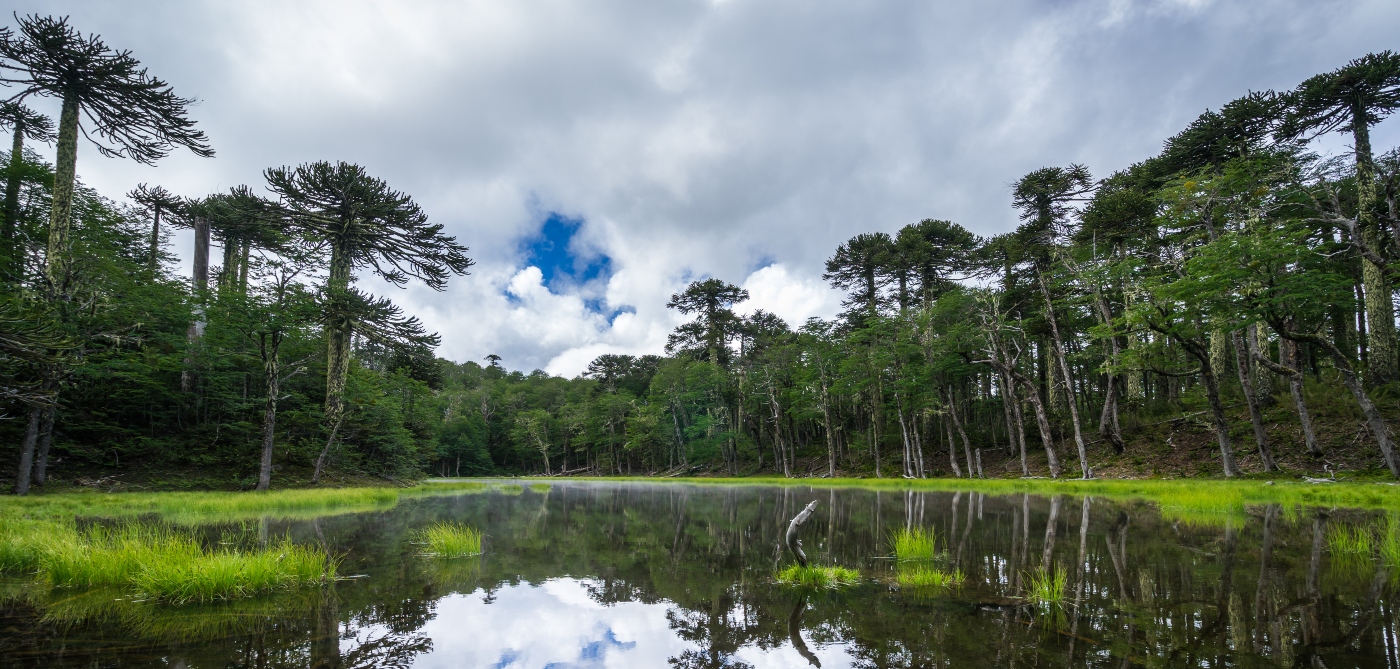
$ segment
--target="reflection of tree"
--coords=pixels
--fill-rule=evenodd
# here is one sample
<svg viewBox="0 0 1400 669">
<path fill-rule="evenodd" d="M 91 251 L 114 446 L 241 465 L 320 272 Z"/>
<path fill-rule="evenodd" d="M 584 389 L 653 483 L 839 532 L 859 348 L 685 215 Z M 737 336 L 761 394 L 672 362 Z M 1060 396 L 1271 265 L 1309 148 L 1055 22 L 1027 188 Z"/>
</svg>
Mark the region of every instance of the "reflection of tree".
<svg viewBox="0 0 1400 669">
<path fill-rule="evenodd" d="M 417 656 L 431 652 L 433 646 L 430 638 L 418 631 L 368 630 L 361 630 L 351 634 L 357 645 L 352 649 L 344 653 L 341 666 L 350 669 L 364 668 L 369 669 L 406 669 L 412 666 Z"/>
<path fill-rule="evenodd" d="M 733 653 L 752 639 L 744 620 L 737 621 L 729 614 L 734 601 L 727 591 L 714 601 L 708 611 L 688 610 L 675 608 L 669 609 L 666 614 L 670 628 L 682 639 L 695 643 L 701 647 L 699 651 L 688 650 L 668 661 L 676 669 L 718 669 L 722 667 L 732 667 L 736 669 L 749 669 L 751 665 L 731 660 Z"/>
</svg>

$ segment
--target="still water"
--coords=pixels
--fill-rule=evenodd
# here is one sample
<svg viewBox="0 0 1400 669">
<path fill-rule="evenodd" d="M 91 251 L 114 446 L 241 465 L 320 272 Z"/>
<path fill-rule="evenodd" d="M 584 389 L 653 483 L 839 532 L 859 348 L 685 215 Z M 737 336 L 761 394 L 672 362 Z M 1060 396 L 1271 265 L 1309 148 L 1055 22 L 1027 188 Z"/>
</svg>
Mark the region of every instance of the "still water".
<svg viewBox="0 0 1400 669">
<path fill-rule="evenodd" d="M 331 587 L 227 604 L 179 607 L 136 602 L 112 592 L 43 591 L 18 581 L 0 582 L 0 666 L 29 667 L 826 667 L 1400 667 L 1393 607 L 1400 575 L 1385 556 L 1385 541 L 1400 542 L 1400 526 L 1379 512 L 1273 506 L 1175 510 L 1149 502 L 1078 497 L 789 487 L 563 482 L 405 501 L 389 511 L 262 523 L 256 531 L 324 545 L 342 557 L 342 580 Z M 816 564 L 858 568 L 859 584 L 839 591 L 801 590 L 775 583 L 774 572 L 793 561 L 780 542 L 789 518 L 814 499 L 818 510 L 801 529 L 806 552 Z M 902 588 L 889 541 L 900 528 L 932 528 L 938 539 L 937 568 L 964 575 L 957 588 Z M 487 533 L 485 555 L 452 561 L 419 557 L 407 534 L 439 519 L 465 522 Z M 1341 538 L 1361 531 L 1376 539 L 1373 553 L 1348 552 Z M 1048 583 L 1058 602 L 1034 598 L 1035 585 Z M 247 532 L 246 527 L 206 527 L 205 532 Z"/>
</svg>

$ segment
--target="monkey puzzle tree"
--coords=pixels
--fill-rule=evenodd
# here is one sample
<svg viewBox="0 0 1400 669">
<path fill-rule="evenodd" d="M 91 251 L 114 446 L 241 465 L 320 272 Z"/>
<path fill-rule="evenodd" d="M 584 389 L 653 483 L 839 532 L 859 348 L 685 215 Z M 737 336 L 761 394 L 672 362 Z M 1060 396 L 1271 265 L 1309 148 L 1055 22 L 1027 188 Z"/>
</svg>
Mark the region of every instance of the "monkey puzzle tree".
<svg viewBox="0 0 1400 669">
<path fill-rule="evenodd" d="M 882 232 L 859 234 L 838 247 L 834 256 L 827 261 L 823 278 L 839 289 L 847 291 L 851 294 L 842 304 L 849 308 L 841 315 L 853 326 L 858 326 L 866 320 L 878 315 L 881 302 L 880 290 L 888 279 L 884 271 L 894 244 L 890 236 Z"/>
<path fill-rule="evenodd" d="M 173 147 L 184 146 L 203 158 L 214 155 L 203 134 L 185 114 L 192 100 L 176 96 L 168 83 L 151 76 L 129 52 L 112 50 L 95 34 L 85 36 L 68 24 L 68 19 L 32 15 L 17 18 L 18 32 L 0 34 L 0 82 L 18 86 L 20 90 L 9 101 L 18 102 L 33 94 L 61 98 L 46 271 L 50 291 L 60 298 L 67 295 L 73 278 L 70 274 L 70 235 L 79 131 L 105 156 L 129 158 L 148 165 L 168 154 Z M 88 119 L 89 127 L 81 128 L 81 117 Z"/>
<path fill-rule="evenodd" d="M 1047 167 L 1031 172 L 1018 181 L 1013 190 L 1013 204 L 1021 213 L 1022 220 L 1026 222 L 1018 232 L 1028 253 L 1046 308 L 1046 318 L 1052 334 L 1055 355 L 1067 390 L 1068 404 L 1083 477 L 1090 478 L 1092 473 L 1088 465 L 1086 444 L 1083 437 L 1071 371 L 1066 359 L 1065 347 L 1059 327 L 1047 277 L 1053 263 L 1057 238 L 1066 224 L 1070 210 L 1068 203 L 1083 199 L 1094 190 L 1095 185 L 1087 169 L 1081 165 L 1072 165 L 1067 168 Z"/>
<path fill-rule="evenodd" d="M 0 103 L 0 129 L 7 128 L 12 129 L 13 139 L 4 198 L 3 220 L 0 229 L 0 262 L 4 263 L 0 270 L 0 276 L 4 276 L 13 281 L 19 278 L 19 257 L 15 247 L 19 218 L 19 198 L 23 168 L 24 140 L 46 143 L 53 141 L 53 125 L 50 119 L 16 102 L 5 101 Z"/>
<path fill-rule="evenodd" d="M 312 479 L 317 482 L 344 417 L 344 391 L 349 368 L 352 336 L 362 327 L 376 323 L 393 324 L 400 334 L 412 334 L 406 324 L 417 324 L 416 318 L 405 321 L 385 310 L 393 306 L 386 300 L 374 300 L 350 287 L 357 269 L 366 268 L 399 288 L 416 278 L 434 290 L 444 290 L 451 274 L 464 275 L 472 263 L 454 237 L 443 234 L 441 224 L 430 224 L 425 213 L 409 196 L 390 188 L 383 180 L 370 176 L 362 166 L 348 163 L 319 161 L 294 167 L 271 168 L 265 172 L 269 190 L 279 196 L 290 226 L 329 248 L 328 278 L 322 294 L 327 340 L 327 370 L 325 416 L 329 435 Z"/>
<path fill-rule="evenodd" d="M 126 194 L 132 200 L 147 214 L 152 217 L 152 226 L 149 244 L 148 269 L 153 272 L 158 269 L 159 259 L 161 215 L 178 211 L 184 202 L 183 198 L 174 195 L 161 186 L 148 187 L 144 182 Z"/>
<path fill-rule="evenodd" d="M 1362 279 L 1369 336 L 1368 381 L 1373 384 L 1384 384 L 1400 378 L 1400 353 L 1397 348 L 1392 292 L 1386 277 L 1385 245 L 1376 211 L 1376 169 L 1371 147 L 1370 128 L 1400 107 L 1400 54 L 1386 51 L 1354 60 L 1338 70 L 1308 78 L 1287 96 L 1291 104 L 1280 134 L 1295 137 L 1310 133 L 1319 134 L 1340 130 L 1351 133 L 1354 148 L 1356 180 L 1356 230 L 1351 231 L 1352 242 L 1362 251 Z"/>
<path fill-rule="evenodd" d="M 748 291 L 718 279 L 712 278 L 693 282 L 681 293 L 673 294 L 667 306 L 685 315 L 698 314 L 697 320 L 679 326 L 669 338 L 666 347 L 666 352 L 689 351 L 698 359 L 711 362 L 722 367 L 727 367 L 730 355 L 729 342 L 739 335 L 744 324 L 742 319 L 733 312 L 733 306 L 748 299 Z"/>
</svg>

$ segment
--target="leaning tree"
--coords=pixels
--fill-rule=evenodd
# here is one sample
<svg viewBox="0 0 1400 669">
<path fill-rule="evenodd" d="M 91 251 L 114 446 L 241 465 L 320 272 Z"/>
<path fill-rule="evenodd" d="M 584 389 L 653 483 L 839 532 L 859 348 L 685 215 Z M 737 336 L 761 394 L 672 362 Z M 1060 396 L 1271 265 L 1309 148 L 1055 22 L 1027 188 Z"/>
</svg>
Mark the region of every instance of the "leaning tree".
<svg viewBox="0 0 1400 669">
<path fill-rule="evenodd" d="M 13 281 L 19 280 L 20 255 L 16 247 L 19 212 L 19 198 L 23 168 L 23 153 L 25 140 L 48 143 L 53 141 L 53 125 L 51 120 L 19 103 L 11 101 L 2 101 L 0 105 L 0 128 L 12 129 L 13 140 L 4 198 L 3 222 L 0 228 L 0 253 L 4 253 L 4 267 L 0 269 L 0 275 L 6 275 Z"/>
<path fill-rule="evenodd" d="M 293 167 L 266 169 L 268 188 L 280 198 L 290 225 L 329 248 L 329 274 L 323 290 L 324 324 L 327 335 L 327 370 L 325 416 L 329 436 L 317 462 L 313 482 L 318 480 L 345 416 L 344 391 L 349 369 L 352 336 L 373 322 L 383 323 L 403 335 L 426 336 L 392 311 L 387 301 L 370 298 L 351 287 L 356 269 L 366 269 L 400 288 L 413 278 L 436 290 L 444 290 L 451 274 L 464 275 L 473 263 L 465 254 L 468 249 L 457 243 L 454 237 L 443 234 L 441 224 L 430 224 L 424 211 L 407 195 L 390 188 L 383 180 L 370 176 L 363 167 L 351 163 L 322 161 Z"/>
<path fill-rule="evenodd" d="M 21 102 L 30 95 L 52 96 L 61 99 L 46 268 L 49 290 L 61 298 L 71 289 L 70 234 L 78 139 L 80 131 L 104 156 L 129 158 L 150 165 L 180 145 L 205 158 L 214 155 L 203 134 L 186 115 L 192 100 L 177 96 L 166 82 L 151 76 L 129 52 L 111 49 L 95 34 L 85 35 L 68 24 L 68 18 L 31 15 L 17 18 L 18 31 L 0 34 L 0 82 L 19 87 L 9 101 Z"/>
<path fill-rule="evenodd" d="M 1400 378 L 1400 352 L 1397 345 L 1392 294 L 1386 275 L 1387 259 L 1381 257 L 1385 246 L 1376 209 L 1375 165 L 1371 147 L 1370 128 L 1400 107 L 1400 54 L 1385 51 L 1354 60 L 1338 70 L 1308 78 L 1287 96 L 1290 108 L 1280 134 L 1293 137 L 1341 130 L 1351 133 L 1355 157 L 1357 215 L 1351 241 L 1362 251 L 1362 281 L 1365 293 L 1366 322 L 1368 327 L 1368 380 L 1377 386 Z"/>
</svg>

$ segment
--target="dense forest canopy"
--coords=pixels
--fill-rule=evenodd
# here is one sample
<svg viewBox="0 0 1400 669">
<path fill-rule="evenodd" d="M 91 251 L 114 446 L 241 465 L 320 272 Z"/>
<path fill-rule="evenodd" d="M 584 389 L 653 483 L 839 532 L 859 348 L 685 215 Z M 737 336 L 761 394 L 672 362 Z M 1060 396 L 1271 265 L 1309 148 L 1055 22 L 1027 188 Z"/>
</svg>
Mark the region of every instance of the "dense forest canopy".
<svg viewBox="0 0 1400 669">
<path fill-rule="evenodd" d="M 846 295 L 839 317 L 791 324 L 763 310 L 746 313 L 747 292 L 713 276 L 691 283 L 666 305 L 690 319 L 670 336 L 663 356 L 602 355 L 575 379 L 505 370 L 497 357 L 458 363 L 435 357 L 439 337 L 392 302 L 355 285 L 373 274 L 398 287 L 414 280 L 441 291 L 472 266 L 466 249 L 412 199 L 362 166 L 333 160 L 269 168 L 251 184 L 197 197 L 181 197 L 146 183 L 120 198 L 86 188 L 76 176 L 77 156 L 88 150 L 150 164 L 180 148 L 210 158 L 214 150 L 187 113 L 191 102 L 148 73 L 133 56 L 52 17 L 23 17 L 0 35 L 0 124 L 14 139 L 1 158 L 6 189 L 0 235 L 1 450 L 20 494 L 49 480 L 177 472 L 184 483 L 267 488 L 279 481 L 351 473 L 400 480 L 424 475 L 768 473 L 786 476 L 1084 476 L 1165 473 L 1238 474 L 1279 470 L 1376 469 L 1400 477 L 1391 424 L 1400 417 L 1400 363 L 1395 322 L 1400 253 L 1400 151 L 1372 148 L 1369 131 L 1400 106 L 1400 54 L 1370 54 L 1283 92 L 1253 92 L 1207 113 L 1164 142 L 1162 152 L 1100 179 L 1081 164 L 1044 167 L 1018 178 L 1006 194 L 1022 223 L 1012 232 L 983 239 L 957 223 L 934 218 L 854 236 L 833 250 L 823 277 Z M 1339 132 L 1353 149 L 1344 155 L 1319 155 L 1316 139 Z M 62 102 L 56 123 L 27 106 L 38 95 Z M 171 228 L 193 228 L 194 249 L 172 249 Z M 175 253 L 193 258 L 193 277 L 174 273 Z M 53 164 L 32 148 L 56 143 Z"/>
</svg>

